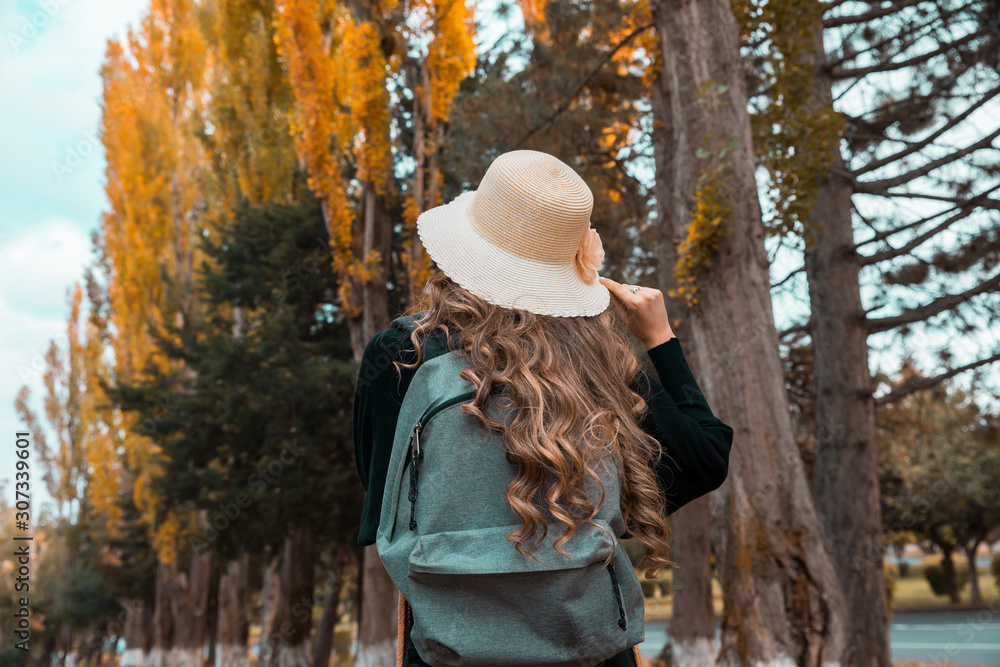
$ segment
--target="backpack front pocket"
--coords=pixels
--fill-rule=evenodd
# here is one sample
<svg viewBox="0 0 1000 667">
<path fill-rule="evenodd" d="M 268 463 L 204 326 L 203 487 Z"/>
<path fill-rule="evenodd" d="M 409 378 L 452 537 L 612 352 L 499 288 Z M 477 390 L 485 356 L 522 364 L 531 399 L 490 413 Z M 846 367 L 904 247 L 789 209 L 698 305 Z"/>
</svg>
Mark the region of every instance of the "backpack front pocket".
<svg viewBox="0 0 1000 667">
<path fill-rule="evenodd" d="M 438 665 L 539 665 L 581 667 L 592 665 L 627 649 L 634 641 L 636 628 L 626 633 L 626 618 L 614 572 L 603 563 L 614 552 L 616 569 L 632 566 L 606 522 L 596 520 L 608 533 L 586 523 L 580 525 L 575 536 L 562 546 L 569 558 L 551 548 L 563 524 L 550 525 L 548 533 L 533 550 L 538 562 L 518 552 L 506 536 L 518 530 L 521 524 L 421 535 L 410 556 L 409 585 L 415 623 L 411 632 L 416 647 Z"/>
</svg>

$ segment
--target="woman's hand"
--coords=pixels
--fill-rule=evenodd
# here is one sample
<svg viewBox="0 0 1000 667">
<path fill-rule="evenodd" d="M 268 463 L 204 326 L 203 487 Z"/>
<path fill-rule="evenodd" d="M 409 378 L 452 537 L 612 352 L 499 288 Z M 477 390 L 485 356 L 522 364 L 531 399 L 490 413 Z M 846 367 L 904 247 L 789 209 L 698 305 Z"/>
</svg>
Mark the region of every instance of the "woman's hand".
<svg viewBox="0 0 1000 667">
<path fill-rule="evenodd" d="M 643 287 L 634 293 L 629 291 L 629 287 L 607 278 L 601 277 L 600 281 L 611 291 L 611 302 L 618 316 L 632 333 L 639 339 L 648 350 L 675 337 L 670 325 L 662 292 L 658 289 Z"/>
</svg>

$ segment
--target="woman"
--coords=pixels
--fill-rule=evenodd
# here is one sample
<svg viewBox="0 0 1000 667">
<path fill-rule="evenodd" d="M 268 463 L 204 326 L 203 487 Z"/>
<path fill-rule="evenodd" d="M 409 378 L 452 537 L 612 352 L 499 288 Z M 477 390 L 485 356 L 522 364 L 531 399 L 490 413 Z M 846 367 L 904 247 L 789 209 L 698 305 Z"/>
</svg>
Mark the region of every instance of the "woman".
<svg viewBox="0 0 1000 667">
<path fill-rule="evenodd" d="M 496 158 L 476 190 L 422 214 L 416 223 L 424 248 L 440 269 L 428 280 L 412 332 L 396 321 L 371 339 L 362 358 L 354 404 L 354 434 L 358 473 L 367 491 L 358 542 L 361 547 L 375 543 L 401 404 L 421 362 L 452 351 L 467 356 L 478 383 L 509 388 L 520 415 L 505 431 L 504 445 L 520 471 L 508 494 L 512 511 L 523 523 L 518 547 L 547 523 L 534 501 L 547 474 L 556 474 L 559 494 L 544 494 L 547 514 L 560 518 L 564 535 L 572 535 L 578 522 L 566 508 L 593 507 L 583 496 L 583 481 L 602 452 L 612 451 L 624 473 L 620 510 L 632 535 L 644 545 L 648 577 L 669 564 L 667 515 L 721 485 L 727 475 L 733 430 L 713 415 L 671 330 L 662 294 L 656 289 L 625 286 L 597 274 L 605 258 L 599 237 L 588 225 L 594 199 L 588 187 L 572 169 L 551 155 L 534 151 L 511 151 Z M 644 346 L 663 384 L 643 372 L 629 341 L 607 308 L 608 304 Z M 401 615 L 401 665 L 426 665 L 410 636 L 410 616 Z M 635 646 L 597 664 L 606 667 L 638 664 Z M 461 409 L 486 423 L 481 399 Z"/>
</svg>

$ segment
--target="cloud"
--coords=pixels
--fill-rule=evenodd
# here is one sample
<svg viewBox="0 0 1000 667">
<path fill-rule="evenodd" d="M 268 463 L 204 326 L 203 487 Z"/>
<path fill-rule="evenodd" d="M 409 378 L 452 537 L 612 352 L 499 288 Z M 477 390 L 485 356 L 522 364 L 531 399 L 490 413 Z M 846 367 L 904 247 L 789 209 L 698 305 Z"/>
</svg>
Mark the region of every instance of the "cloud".
<svg viewBox="0 0 1000 667">
<path fill-rule="evenodd" d="M 126 26 L 136 25 L 148 2 L 141 0 L 20 0 L 0 3 L 0 88 L 8 92 L 0 109 L 0 152 L 5 158 L 0 164 L 0 199 L 5 203 L 0 231 L 10 232 L 15 223 L 57 217 L 71 218 L 90 228 L 96 222 L 104 206 L 103 179 L 103 152 L 95 135 L 100 121 L 101 82 L 99 72 L 108 37 L 124 35 Z M 55 165 L 66 164 L 75 150 L 81 159 L 67 172 L 58 170 Z"/>
</svg>

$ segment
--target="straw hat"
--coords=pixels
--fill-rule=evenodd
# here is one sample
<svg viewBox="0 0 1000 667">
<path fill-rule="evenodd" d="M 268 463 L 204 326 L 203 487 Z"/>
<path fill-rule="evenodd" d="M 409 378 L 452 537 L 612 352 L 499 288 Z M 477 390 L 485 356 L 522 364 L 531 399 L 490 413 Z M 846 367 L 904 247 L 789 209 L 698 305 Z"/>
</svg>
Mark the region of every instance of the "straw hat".
<svg viewBox="0 0 1000 667">
<path fill-rule="evenodd" d="M 495 305 L 559 317 L 594 316 L 608 309 L 611 292 L 598 280 L 605 254 L 597 231 L 589 227 L 594 195 L 579 175 L 555 156 L 532 150 L 516 150 L 498 156 L 490 165 L 477 190 L 464 193 L 448 203 L 423 212 L 416 221 L 417 232 L 429 256 L 445 274 L 469 292 Z"/>
</svg>

